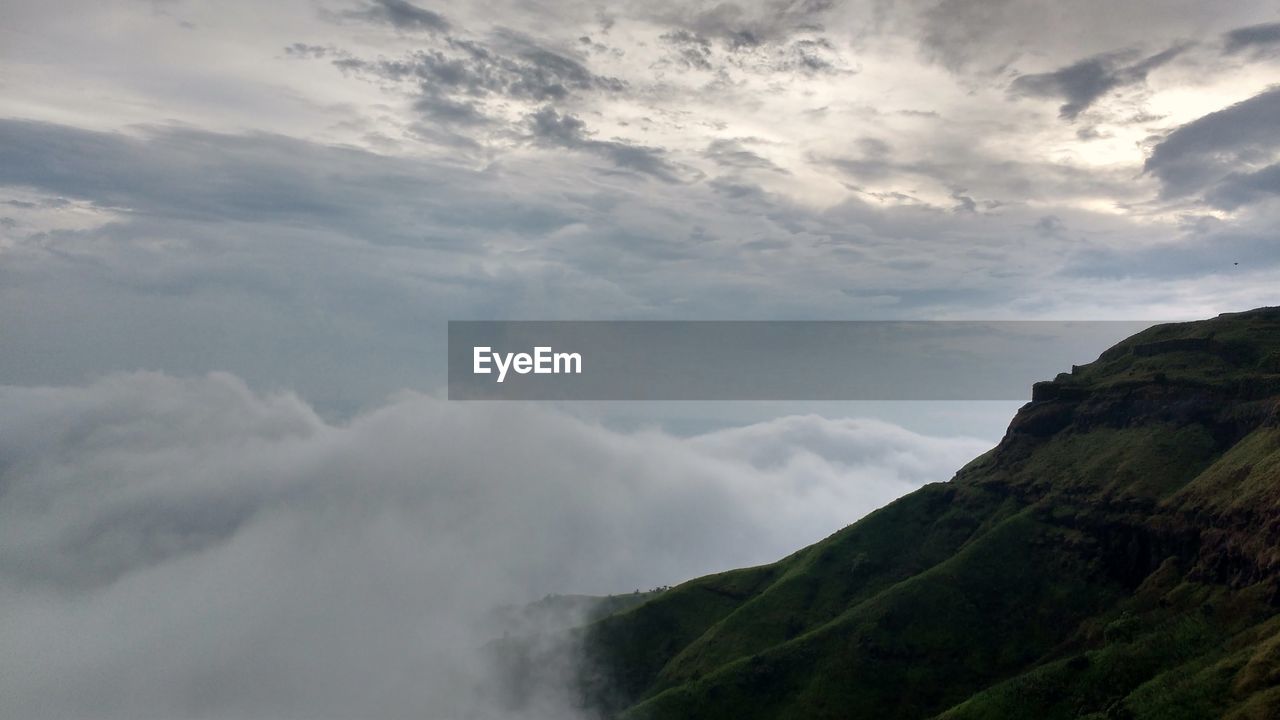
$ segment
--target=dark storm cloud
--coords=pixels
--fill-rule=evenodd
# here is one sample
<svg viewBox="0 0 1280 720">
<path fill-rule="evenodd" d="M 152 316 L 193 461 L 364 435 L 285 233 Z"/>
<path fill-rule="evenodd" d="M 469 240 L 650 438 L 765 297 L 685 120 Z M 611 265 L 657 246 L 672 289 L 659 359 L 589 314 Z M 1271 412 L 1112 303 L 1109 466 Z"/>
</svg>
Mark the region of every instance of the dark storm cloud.
<svg viewBox="0 0 1280 720">
<path fill-rule="evenodd" d="M 669 183 L 685 182 L 690 171 L 668 160 L 663 149 L 615 141 L 604 141 L 591 138 L 583 121 L 574 115 L 558 113 L 554 108 L 547 106 L 527 116 L 527 126 L 534 140 L 540 144 L 588 152 L 608 159 L 619 169 L 650 176 Z"/>
<path fill-rule="evenodd" d="M 450 29 L 450 23 L 440 14 L 402 0 L 373 0 L 365 8 L 343 12 L 343 17 L 386 23 L 402 31 L 421 31 L 444 32 Z"/>
<path fill-rule="evenodd" d="M 1109 53 L 1088 58 L 1049 73 L 1023 75 L 1015 79 L 1010 88 L 1014 95 L 1028 97 L 1061 98 L 1066 101 L 1060 108 L 1060 117 L 1073 120 L 1098 100 L 1113 90 L 1144 82 L 1151 71 L 1169 62 L 1185 50 L 1185 46 L 1178 45 L 1128 65 L 1124 61 L 1132 57 L 1132 52 Z"/>
<path fill-rule="evenodd" d="M 1238 28 L 1229 32 L 1224 35 L 1224 51 L 1229 54 L 1233 54 L 1248 50 L 1255 50 L 1264 51 L 1277 49 L 1280 44 L 1280 23 L 1267 23 Z"/>
<path fill-rule="evenodd" d="M 1280 87 L 1274 87 L 1251 98 L 1178 127 L 1155 146 L 1143 169 L 1161 181 L 1163 196 L 1167 198 L 1186 196 L 1207 189 L 1225 178 L 1231 180 L 1215 196 L 1224 204 L 1243 202 L 1246 189 L 1266 190 L 1270 176 L 1264 173 L 1250 181 L 1248 174 L 1269 161 L 1280 146 Z"/>
</svg>

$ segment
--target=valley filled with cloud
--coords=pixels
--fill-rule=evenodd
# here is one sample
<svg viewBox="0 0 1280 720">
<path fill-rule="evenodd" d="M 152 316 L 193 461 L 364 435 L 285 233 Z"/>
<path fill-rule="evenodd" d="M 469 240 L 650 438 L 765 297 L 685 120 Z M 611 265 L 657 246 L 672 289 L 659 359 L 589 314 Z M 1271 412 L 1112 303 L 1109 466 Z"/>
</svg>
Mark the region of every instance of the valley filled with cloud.
<svg viewBox="0 0 1280 720">
<path fill-rule="evenodd" d="M 1006 409 L 916 407 L 858 419 L 822 402 L 799 410 L 704 411 L 719 420 L 677 433 L 674 421 L 702 409 L 656 409 L 638 422 L 616 423 L 609 410 L 443 400 L 447 320 L 1188 319 L 1275 303 L 1280 183 L 1280 14 L 1271 3 L 923 0 L 668 2 L 327 0 L 44 2 L 0 0 L 0 648 L 0 716 L 32 718 L 321 718 L 505 717 L 486 689 L 485 643 L 503 635 L 492 610 L 558 593 L 619 594 L 781 558 L 926 483 L 941 482 L 996 442 Z M 523 712 L 563 718 L 564 697 Z"/>
<path fill-rule="evenodd" d="M 626 594 L 730 567 L 768 562 L 827 535 L 867 512 L 927 482 L 937 481 L 990 445 L 979 439 L 932 439 L 884 422 L 797 416 L 682 439 L 656 430 L 621 433 L 532 405 L 458 404 L 410 392 L 335 426 L 293 394 L 258 395 L 230 374 L 184 379 L 153 373 L 109 376 L 84 387 L 0 389 L 0 606 L 0 714 L 24 717 L 422 717 L 507 717 L 507 709 L 485 688 L 497 681 L 482 648 L 513 629 L 496 620 L 495 609 L 557 593 Z M 567 705 L 550 696 L 541 711 L 563 718 Z"/>
</svg>

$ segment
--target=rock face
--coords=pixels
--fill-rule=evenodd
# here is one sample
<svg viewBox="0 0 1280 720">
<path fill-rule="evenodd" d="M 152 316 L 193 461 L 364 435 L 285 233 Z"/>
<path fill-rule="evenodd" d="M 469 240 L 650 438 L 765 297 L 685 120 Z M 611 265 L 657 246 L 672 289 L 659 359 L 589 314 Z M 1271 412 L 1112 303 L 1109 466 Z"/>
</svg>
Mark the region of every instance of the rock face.
<svg viewBox="0 0 1280 720">
<path fill-rule="evenodd" d="M 635 608 L 576 630 L 570 641 L 585 649 L 577 677 L 584 706 L 607 717 L 670 719 L 705 718 L 1280 718 L 1280 372 L 1273 361 L 1280 349 L 1280 309 L 1264 309 L 1205 321 L 1153 327 L 1048 383 L 1039 383 L 998 446 L 961 469 L 950 482 L 926 486 L 818 543 L 774 564 L 691 580 Z"/>
</svg>

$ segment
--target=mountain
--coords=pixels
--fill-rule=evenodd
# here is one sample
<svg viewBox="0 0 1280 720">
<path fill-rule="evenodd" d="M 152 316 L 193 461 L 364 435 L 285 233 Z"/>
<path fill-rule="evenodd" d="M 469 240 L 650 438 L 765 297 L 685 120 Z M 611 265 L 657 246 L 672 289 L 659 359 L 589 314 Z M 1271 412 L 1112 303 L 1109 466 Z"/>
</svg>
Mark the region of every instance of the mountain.
<svg viewBox="0 0 1280 720">
<path fill-rule="evenodd" d="M 1262 720 L 1280 718 L 1280 308 L 1268 308 L 1197 322 L 1156 326 L 1120 343 L 1089 363 L 1033 388 L 1033 400 L 1018 411 L 1000 445 L 961 468 L 950 482 L 927 485 L 835 534 L 776 563 L 692 580 L 573 632 L 572 641 L 581 649 L 577 680 L 583 704 L 607 717 L 634 720 L 793 718 L 960 719 L 979 718 L 1222 718 Z"/>
</svg>

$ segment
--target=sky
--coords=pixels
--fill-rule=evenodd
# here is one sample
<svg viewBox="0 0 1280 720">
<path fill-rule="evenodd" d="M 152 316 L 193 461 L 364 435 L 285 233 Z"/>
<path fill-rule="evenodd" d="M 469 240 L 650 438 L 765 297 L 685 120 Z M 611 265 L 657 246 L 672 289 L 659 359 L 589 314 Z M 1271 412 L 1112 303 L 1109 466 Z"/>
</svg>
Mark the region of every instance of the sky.
<svg viewBox="0 0 1280 720">
<path fill-rule="evenodd" d="M 10 342 L 0 361 L 0 380 L 16 384 L 77 382 L 114 370 L 231 371 L 267 389 L 296 389 L 323 405 L 355 410 L 405 386 L 432 391 L 441 383 L 443 324 L 448 319 L 1188 319 L 1275 303 L 1277 192 L 1280 12 L 1265 2 L 912 2 L 680 3 L 473 2 L 436 6 L 366 0 L 284 2 L 3 2 L 0 10 L 0 321 Z"/>
<path fill-rule="evenodd" d="M 135 718 L 508 717 L 485 702 L 482 643 L 494 632 L 489 609 L 555 592 L 624 592 L 781 557 L 927 482 L 940 481 L 998 440 L 1018 403 L 462 404 L 442 400 L 447 320 L 1191 319 L 1278 303 L 1280 204 L 1280 9 L 1268 2 L 966 0 L 691 2 L 308 0 L 195 2 L 190 0 L 0 1 L 0 648 L 0 716 Z M 559 697 L 518 717 L 566 717 Z"/>
</svg>

